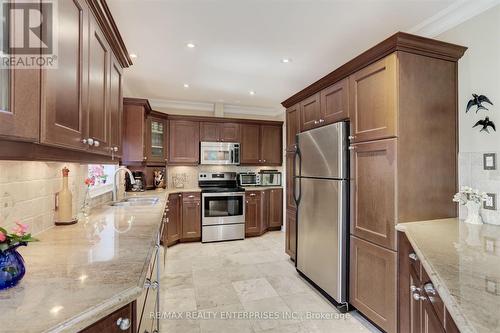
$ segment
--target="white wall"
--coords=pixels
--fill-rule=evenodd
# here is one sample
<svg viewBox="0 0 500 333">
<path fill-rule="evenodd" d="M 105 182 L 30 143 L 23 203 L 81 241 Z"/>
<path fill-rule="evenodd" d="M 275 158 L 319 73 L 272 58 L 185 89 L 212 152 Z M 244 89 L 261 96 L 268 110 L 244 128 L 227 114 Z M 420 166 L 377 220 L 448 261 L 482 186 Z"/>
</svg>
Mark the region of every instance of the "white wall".
<svg viewBox="0 0 500 333">
<path fill-rule="evenodd" d="M 459 62 L 459 148 L 460 152 L 479 152 L 500 151 L 500 4 L 436 37 L 437 39 L 465 46 L 469 48 Z M 472 93 L 485 94 L 496 105 L 487 107 L 491 110 L 486 112 L 481 111 L 477 114 L 473 111 L 465 114 L 466 105 Z M 491 135 L 480 131 L 478 127 L 471 128 L 479 119 L 483 119 L 487 114 L 497 125 L 497 132 L 491 131 Z"/>
</svg>

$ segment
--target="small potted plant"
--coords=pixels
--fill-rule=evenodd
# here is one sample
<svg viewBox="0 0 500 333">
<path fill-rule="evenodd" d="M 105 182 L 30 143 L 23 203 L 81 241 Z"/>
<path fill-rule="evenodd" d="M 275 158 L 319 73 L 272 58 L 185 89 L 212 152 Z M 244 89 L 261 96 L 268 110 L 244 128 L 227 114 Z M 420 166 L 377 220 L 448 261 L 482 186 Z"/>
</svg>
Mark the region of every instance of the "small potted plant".
<svg viewBox="0 0 500 333">
<path fill-rule="evenodd" d="M 453 201 L 458 203 L 467 207 L 468 213 L 467 218 L 465 221 L 466 223 L 475 224 L 483 224 L 482 218 L 479 213 L 482 203 L 488 199 L 486 193 L 480 191 L 467 186 L 462 186 L 459 192 L 454 195 Z"/>
<path fill-rule="evenodd" d="M 16 227 L 14 228 L 12 233 L 8 233 L 5 229 L 0 227 L 0 290 L 9 288 L 15 286 L 24 277 L 25 271 L 24 261 L 21 255 L 17 251 L 18 246 L 26 246 L 28 242 L 38 241 L 34 238 L 28 232 L 27 234 L 28 226 L 19 222 L 16 222 Z"/>
</svg>

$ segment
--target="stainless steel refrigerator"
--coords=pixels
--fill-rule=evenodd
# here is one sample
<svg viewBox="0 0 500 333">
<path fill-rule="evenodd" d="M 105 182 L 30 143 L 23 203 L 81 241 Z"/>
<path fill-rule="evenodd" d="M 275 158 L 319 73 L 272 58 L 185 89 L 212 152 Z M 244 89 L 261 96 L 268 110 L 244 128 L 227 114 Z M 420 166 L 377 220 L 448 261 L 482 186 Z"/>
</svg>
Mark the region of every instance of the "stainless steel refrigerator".
<svg viewBox="0 0 500 333">
<path fill-rule="evenodd" d="M 294 166 L 294 196 L 297 203 L 297 242 L 296 269 L 311 282 L 331 300 L 337 303 L 340 310 L 347 310 L 348 256 L 347 258 L 348 222 L 348 157 L 347 140 L 348 126 L 346 122 L 340 122 L 316 129 L 301 133 L 297 135 L 297 149 Z"/>
</svg>

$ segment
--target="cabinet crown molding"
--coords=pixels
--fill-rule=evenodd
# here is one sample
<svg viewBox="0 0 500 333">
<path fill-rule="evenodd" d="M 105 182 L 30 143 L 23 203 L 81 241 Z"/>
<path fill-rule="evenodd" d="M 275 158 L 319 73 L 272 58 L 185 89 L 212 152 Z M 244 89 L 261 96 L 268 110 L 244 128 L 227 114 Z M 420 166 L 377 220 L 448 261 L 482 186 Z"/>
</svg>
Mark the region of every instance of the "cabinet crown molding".
<svg viewBox="0 0 500 333">
<path fill-rule="evenodd" d="M 398 32 L 346 63 L 312 84 L 282 102 L 283 107 L 288 108 L 310 96 L 346 77 L 366 66 L 394 52 L 399 51 L 407 52 L 455 62 L 463 56 L 467 48 L 462 46 L 402 32 Z"/>
</svg>

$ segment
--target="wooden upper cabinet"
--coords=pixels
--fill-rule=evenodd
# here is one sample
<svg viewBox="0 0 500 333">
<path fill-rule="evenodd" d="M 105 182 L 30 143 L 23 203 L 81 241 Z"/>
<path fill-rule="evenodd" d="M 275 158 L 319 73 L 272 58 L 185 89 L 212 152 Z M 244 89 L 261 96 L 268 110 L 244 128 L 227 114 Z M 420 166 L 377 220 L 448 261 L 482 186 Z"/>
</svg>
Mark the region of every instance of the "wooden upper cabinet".
<svg viewBox="0 0 500 333">
<path fill-rule="evenodd" d="M 241 124 L 241 154 L 240 163 L 243 164 L 255 164 L 253 165 L 261 164 L 260 149 L 261 144 L 260 141 L 260 125 L 256 124 Z"/>
<path fill-rule="evenodd" d="M 123 82 L 123 71 L 121 67 L 114 56 L 112 56 L 111 61 L 109 81 L 109 114 L 110 118 L 109 125 L 109 143 L 112 156 L 122 156 L 122 130 L 123 108 L 122 86 Z"/>
<path fill-rule="evenodd" d="M 320 113 L 321 112 L 320 107 L 320 93 L 316 93 L 316 94 L 307 98 L 300 103 L 300 125 L 301 131 L 305 131 L 317 127 L 321 118 Z"/>
<path fill-rule="evenodd" d="M 143 99 L 125 98 L 123 104 L 123 150 L 122 161 L 126 163 L 132 162 L 135 163 L 141 163 L 147 160 L 146 152 L 146 144 L 147 136 L 146 132 L 147 120 L 147 114 L 152 110 L 147 100 Z"/>
<path fill-rule="evenodd" d="M 280 228 L 283 223 L 283 189 L 270 189 L 269 192 L 269 227 L 274 228 Z"/>
<path fill-rule="evenodd" d="M 227 123 L 225 122 L 220 124 L 219 133 L 219 135 L 220 141 L 227 142 L 236 142 L 236 143 L 240 142 L 240 124 L 236 123 Z"/>
<path fill-rule="evenodd" d="M 266 125 L 261 125 L 260 128 L 261 133 L 260 134 L 261 156 L 260 160 L 262 164 L 269 165 L 282 165 L 282 140 L 283 142 L 282 133 L 282 126 Z"/>
<path fill-rule="evenodd" d="M 355 237 L 351 236 L 350 249 L 350 303 L 386 332 L 391 333 L 397 333 L 397 265 L 397 256 L 396 252 L 384 248 L 365 241 Z"/>
<path fill-rule="evenodd" d="M 201 197 L 200 193 L 183 193 L 182 196 L 183 200 L 182 205 L 182 235 L 181 239 L 186 240 L 197 240 L 201 238 L 201 206 L 200 208 Z"/>
<path fill-rule="evenodd" d="M 94 17 L 91 15 L 90 25 L 89 48 L 89 66 L 88 117 L 89 121 L 88 128 L 89 137 L 93 139 L 94 145 L 90 147 L 92 151 L 109 152 L 108 131 L 110 127 L 109 108 L 109 94 L 108 85 L 110 72 L 111 50 Z"/>
<path fill-rule="evenodd" d="M 300 131 L 300 105 L 296 104 L 286 110 L 286 151 L 295 151 L 296 147 L 296 136 Z"/>
<path fill-rule="evenodd" d="M 199 163 L 199 145 L 200 129 L 199 122 L 195 121 L 181 120 L 169 120 L 169 164 L 176 164 L 195 165 Z"/>
<path fill-rule="evenodd" d="M 42 94 L 41 117 L 41 143 L 79 149 L 87 149 L 88 145 L 81 141 L 87 138 L 88 131 L 87 127 L 88 115 L 88 91 L 87 87 L 89 67 L 88 49 L 89 45 L 89 11 L 84 0 L 73 0 L 69 1 L 62 1 L 57 5 L 58 13 L 59 36 L 58 53 L 58 68 L 42 70 Z M 100 64 L 94 64 L 93 70 Z"/>
<path fill-rule="evenodd" d="M 344 120 L 349 118 L 349 106 L 348 83 L 348 79 L 344 79 L 325 89 L 320 92 L 320 125 L 325 125 Z"/>
<path fill-rule="evenodd" d="M 353 141 L 358 142 L 374 140 L 397 136 L 397 61 L 396 52 L 360 70 L 349 77 L 349 110 L 351 118 L 351 134 L 354 136 Z"/>
<path fill-rule="evenodd" d="M 240 142 L 240 125 L 237 123 L 215 122 L 200 122 L 200 141 L 205 142 Z"/>
<path fill-rule="evenodd" d="M 396 217 L 396 169 L 397 153 L 396 138 L 378 141 L 357 144 L 353 146 L 351 158 L 351 232 L 355 236 L 396 251 L 396 235 L 395 231 Z"/>
<path fill-rule="evenodd" d="M 168 123 L 167 119 L 160 116 L 148 116 L 146 124 L 146 146 L 147 164 L 158 164 L 163 165 L 167 162 L 168 132 Z"/>
</svg>

